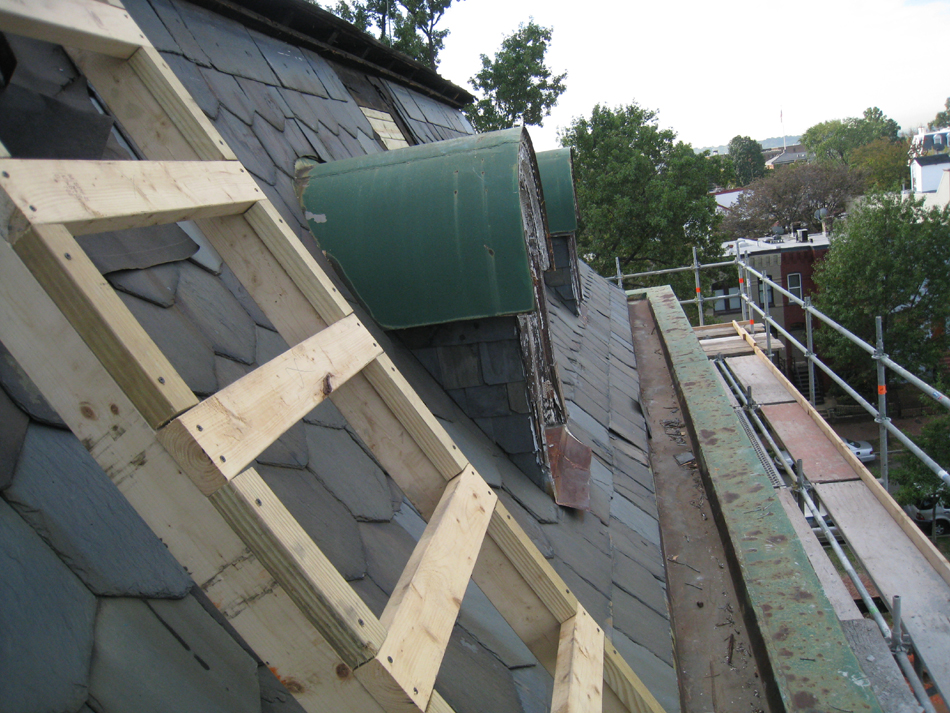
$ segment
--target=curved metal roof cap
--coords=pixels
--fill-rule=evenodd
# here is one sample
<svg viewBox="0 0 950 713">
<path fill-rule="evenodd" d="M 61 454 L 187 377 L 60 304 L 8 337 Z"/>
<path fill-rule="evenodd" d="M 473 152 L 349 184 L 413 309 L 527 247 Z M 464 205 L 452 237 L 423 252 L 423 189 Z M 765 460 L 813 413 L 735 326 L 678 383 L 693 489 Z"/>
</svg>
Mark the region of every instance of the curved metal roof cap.
<svg viewBox="0 0 950 713">
<path fill-rule="evenodd" d="M 388 330 L 528 312 L 536 308 L 525 230 L 531 200 L 519 190 L 519 179 L 535 185 L 537 170 L 528 134 L 518 128 L 321 164 L 303 158 L 297 162 L 298 191 L 312 233 L 379 324 Z"/>
<path fill-rule="evenodd" d="M 573 151 L 570 147 L 537 153 L 537 162 L 543 189 L 549 229 L 552 234 L 576 232 L 578 228 L 578 217 L 573 170 Z"/>
</svg>

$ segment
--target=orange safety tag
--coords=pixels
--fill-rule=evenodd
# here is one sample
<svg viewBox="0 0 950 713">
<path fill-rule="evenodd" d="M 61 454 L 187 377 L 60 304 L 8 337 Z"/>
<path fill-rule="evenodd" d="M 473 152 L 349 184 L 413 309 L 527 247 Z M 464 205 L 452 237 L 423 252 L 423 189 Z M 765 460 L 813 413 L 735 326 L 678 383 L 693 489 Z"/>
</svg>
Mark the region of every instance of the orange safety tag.
<svg viewBox="0 0 950 713">
<path fill-rule="evenodd" d="M 740 277 L 739 280 L 739 284 L 741 285 L 742 283 L 743 285 L 744 279 Z"/>
<path fill-rule="evenodd" d="M 700 293 L 701 292 L 701 288 L 699 287 L 697 287 L 696 290 L 697 293 Z"/>
<path fill-rule="evenodd" d="M 878 394 L 880 395 L 884 395 L 887 393 L 887 389 L 886 385 L 879 385 L 878 388 Z"/>
</svg>

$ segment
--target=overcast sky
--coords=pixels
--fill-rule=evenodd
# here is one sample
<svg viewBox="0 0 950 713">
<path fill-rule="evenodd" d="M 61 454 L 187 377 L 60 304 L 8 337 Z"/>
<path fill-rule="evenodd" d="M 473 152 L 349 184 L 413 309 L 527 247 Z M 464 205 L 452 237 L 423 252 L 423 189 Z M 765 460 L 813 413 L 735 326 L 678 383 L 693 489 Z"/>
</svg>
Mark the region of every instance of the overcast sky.
<svg viewBox="0 0 950 713">
<path fill-rule="evenodd" d="M 450 30 L 438 69 L 444 77 L 470 90 L 467 80 L 480 69 L 479 54 L 494 55 L 504 37 L 530 18 L 554 30 L 547 63 L 554 72 L 567 71 L 566 91 L 542 128 L 529 127 L 537 150 L 557 147 L 557 129 L 568 126 L 574 117 L 588 116 L 597 103 L 613 107 L 635 102 L 658 112 L 661 125 L 675 130 L 680 139 L 698 147 L 725 145 L 734 135 L 747 135 L 757 140 L 784 134 L 796 136 L 820 121 L 859 115 L 869 106 L 878 106 L 908 131 L 932 119 L 950 94 L 947 66 L 950 43 L 950 0 L 798 0 L 786 3 L 767 0 L 683 0 L 669 3 L 608 0 L 555 1 L 521 0 L 460 0 L 447 11 L 442 25 Z"/>
</svg>

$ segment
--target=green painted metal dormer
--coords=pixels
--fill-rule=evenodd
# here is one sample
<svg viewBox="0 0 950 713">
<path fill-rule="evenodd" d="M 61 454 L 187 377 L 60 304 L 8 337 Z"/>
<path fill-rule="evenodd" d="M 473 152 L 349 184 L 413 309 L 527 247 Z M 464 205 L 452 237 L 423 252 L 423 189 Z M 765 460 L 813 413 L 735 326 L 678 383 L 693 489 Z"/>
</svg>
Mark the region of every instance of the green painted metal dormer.
<svg viewBox="0 0 950 713">
<path fill-rule="evenodd" d="M 578 226 L 578 219 L 572 163 L 573 159 L 571 147 L 537 153 L 538 167 L 543 188 L 549 230 L 552 235 L 563 233 L 576 233 Z"/>
<path fill-rule="evenodd" d="M 538 308 L 536 281 L 551 264 L 534 154 L 526 131 L 514 129 L 401 149 L 325 164 L 302 158 L 297 164 L 297 188 L 312 234 L 375 319 L 384 328 L 397 329 L 532 312 Z"/>
</svg>

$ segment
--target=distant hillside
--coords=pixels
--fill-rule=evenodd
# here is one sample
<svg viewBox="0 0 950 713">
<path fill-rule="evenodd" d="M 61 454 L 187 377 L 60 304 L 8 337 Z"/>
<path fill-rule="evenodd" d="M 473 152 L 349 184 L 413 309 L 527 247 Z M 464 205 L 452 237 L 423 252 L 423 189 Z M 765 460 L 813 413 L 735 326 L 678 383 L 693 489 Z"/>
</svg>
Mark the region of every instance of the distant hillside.
<svg viewBox="0 0 950 713">
<path fill-rule="evenodd" d="M 783 146 L 783 137 L 773 137 L 758 141 L 764 149 L 774 148 Z M 698 152 L 708 150 L 711 154 L 717 152 L 721 155 L 728 154 L 728 144 L 725 145 L 704 147 L 695 150 Z M 784 137 L 784 141 L 786 145 L 791 146 L 800 142 L 801 136 L 797 135 Z"/>
</svg>

